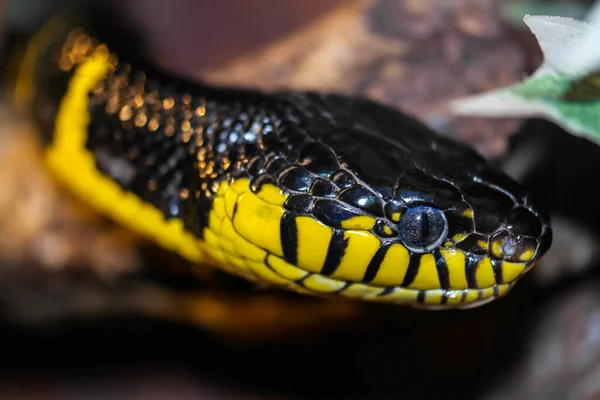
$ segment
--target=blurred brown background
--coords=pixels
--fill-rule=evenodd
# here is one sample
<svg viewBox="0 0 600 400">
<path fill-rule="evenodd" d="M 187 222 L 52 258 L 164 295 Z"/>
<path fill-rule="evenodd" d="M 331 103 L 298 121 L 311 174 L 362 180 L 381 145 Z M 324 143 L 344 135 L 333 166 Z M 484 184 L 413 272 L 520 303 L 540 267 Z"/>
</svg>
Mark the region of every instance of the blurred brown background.
<svg viewBox="0 0 600 400">
<path fill-rule="evenodd" d="M 507 298 L 482 308 L 460 312 L 426 312 L 351 302 L 319 300 L 251 287 L 243 282 L 208 271 L 192 276 L 193 266 L 127 233 L 89 210 L 59 188 L 41 167 L 39 143 L 27 122 L 3 105 L 0 132 L 0 384 L 0 399 L 383 399 L 451 398 L 476 399 L 591 399 L 600 397 L 600 300 L 596 273 L 562 272 L 569 261 L 556 262 L 543 277 L 527 277 Z M 511 83 L 534 70 L 541 60 L 538 46 L 520 21 L 525 12 L 583 17 L 591 1 L 475 0 L 220 0 L 130 0 L 119 2 L 123 12 L 148 41 L 155 61 L 173 71 L 215 82 L 273 89 L 280 87 L 313 88 L 367 96 L 412 112 L 431 126 L 468 142 L 493 160 L 512 154 L 507 137 L 521 127 L 520 122 L 454 118 L 444 107 L 449 99 Z M 4 48 L 20 43 L 63 1 L 13 0 L 3 4 Z M 567 242 L 556 255 L 567 255 L 581 244 L 579 225 L 569 225 Z M 531 137 L 543 131 L 546 142 L 555 128 L 539 121 L 526 125 Z M 593 235 L 585 245 L 592 255 L 597 242 Z M 592 150 L 586 159 L 598 159 Z"/>
</svg>

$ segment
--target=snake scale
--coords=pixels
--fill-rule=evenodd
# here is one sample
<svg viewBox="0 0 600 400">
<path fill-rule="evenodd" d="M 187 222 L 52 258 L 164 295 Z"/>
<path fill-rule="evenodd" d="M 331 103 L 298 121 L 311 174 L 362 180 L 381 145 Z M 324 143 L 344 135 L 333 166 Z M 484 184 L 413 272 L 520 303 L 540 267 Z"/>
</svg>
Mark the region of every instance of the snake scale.
<svg viewBox="0 0 600 400">
<path fill-rule="evenodd" d="M 31 41 L 21 64 L 15 95 L 16 104 L 27 107 L 45 140 L 47 165 L 56 178 L 79 197 L 123 225 L 194 262 L 213 265 L 246 279 L 317 296 L 340 296 L 434 309 L 475 307 L 505 295 L 551 246 L 551 231 L 548 217 L 533 201 L 525 189 L 464 144 L 436 133 L 401 111 L 369 100 L 336 94 L 287 90 L 269 93 L 248 89 L 207 85 L 162 71 L 126 49 L 122 35 L 106 35 L 106 15 L 80 11 L 64 13 L 50 21 Z"/>
</svg>

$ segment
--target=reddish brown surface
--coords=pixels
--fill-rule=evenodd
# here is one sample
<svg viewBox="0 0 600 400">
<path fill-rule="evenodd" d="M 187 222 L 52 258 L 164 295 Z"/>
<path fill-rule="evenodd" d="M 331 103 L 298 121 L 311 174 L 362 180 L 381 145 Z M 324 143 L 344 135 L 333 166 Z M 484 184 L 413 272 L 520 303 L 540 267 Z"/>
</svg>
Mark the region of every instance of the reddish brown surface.
<svg viewBox="0 0 600 400">
<path fill-rule="evenodd" d="M 275 0 L 244 2 L 232 0 L 210 3 L 181 0 L 170 3 L 153 1 L 142 7 L 134 0 L 129 2 L 129 14 L 145 34 L 157 62 L 174 71 L 207 79 L 213 82 L 273 89 L 284 87 L 325 90 L 363 95 L 401 108 L 418 116 L 433 126 L 469 142 L 486 155 L 495 157 L 504 151 L 506 136 L 517 127 L 516 122 L 478 119 L 459 119 L 451 116 L 446 108 L 447 102 L 454 98 L 512 83 L 520 79 L 526 68 L 524 57 L 498 17 L 500 3 L 488 0 L 463 0 L 450 2 L 437 0 L 344 0 L 279 2 Z"/>
<path fill-rule="evenodd" d="M 272 89 L 287 87 L 341 92 L 366 96 L 403 109 L 416 115 L 435 128 L 452 134 L 472 144 L 485 155 L 493 157 L 503 153 L 507 135 L 517 127 L 516 121 L 506 121 L 457 118 L 449 114 L 446 105 L 449 100 L 468 94 L 506 85 L 519 80 L 525 71 L 525 63 L 520 48 L 511 39 L 505 27 L 498 17 L 500 3 L 486 0 L 436 1 L 398 1 L 358 0 L 344 2 L 338 7 L 291 35 L 282 37 L 275 43 L 218 68 L 200 68 L 199 76 L 223 84 L 235 84 Z"/>
<path fill-rule="evenodd" d="M 142 3 L 137 0 L 117 0 L 142 32 L 149 43 L 160 64 L 180 73 L 193 74 L 200 68 L 217 68 L 238 58 L 243 54 L 248 54 L 270 43 L 286 36 L 307 25 L 319 15 L 351 0 L 294 0 L 290 1 L 268 0 L 254 0 L 250 1 L 230 0 L 209 1 L 183 0 L 164 1 L 160 0 L 147 0 Z"/>
</svg>

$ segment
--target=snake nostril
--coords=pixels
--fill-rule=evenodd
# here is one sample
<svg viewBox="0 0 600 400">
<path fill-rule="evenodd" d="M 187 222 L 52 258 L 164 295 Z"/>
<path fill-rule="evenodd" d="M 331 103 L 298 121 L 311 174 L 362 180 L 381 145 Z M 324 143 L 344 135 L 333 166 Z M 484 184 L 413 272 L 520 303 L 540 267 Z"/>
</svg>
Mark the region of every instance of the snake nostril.
<svg viewBox="0 0 600 400">
<path fill-rule="evenodd" d="M 513 262 L 527 262 L 535 255 L 537 246 L 536 240 L 530 237 L 518 236 L 504 230 L 497 233 L 491 238 L 490 252 L 492 256 L 497 259 Z"/>
<path fill-rule="evenodd" d="M 519 244 L 516 238 L 511 237 L 507 237 L 504 241 L 501 246 L 501 251 L 504 256 L 505 257 L 509 259 L 513 258 L 517 255 Z"/>
</svg>

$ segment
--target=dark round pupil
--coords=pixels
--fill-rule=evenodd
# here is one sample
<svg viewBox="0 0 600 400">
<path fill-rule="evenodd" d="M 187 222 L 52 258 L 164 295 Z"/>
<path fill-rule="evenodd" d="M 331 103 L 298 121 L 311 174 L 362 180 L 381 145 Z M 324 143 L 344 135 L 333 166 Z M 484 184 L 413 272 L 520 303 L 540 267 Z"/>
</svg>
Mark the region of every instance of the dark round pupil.
<svg viewBox="0 0 600 400">
<path fill-rule="evenodd" d="M 428 251 L 437 246 L 444 239 L 443 237 L 447 231 L 447 222 L 442 212 L 434 208 L 423 206 L 408 209 L 401 218 L 398 226 L 401 239 L 407 247 L 414 251 Z"/>
<path fill-rule="evenodd" d="M 420 217 L 421 221 L 421 237 L 423 242 L 426 242 L 428 237 L 429 237 L 430 231 L 429 225 L 430 227 L 429 219 L 427 213 L 422 213 Z"/>
</svg>

